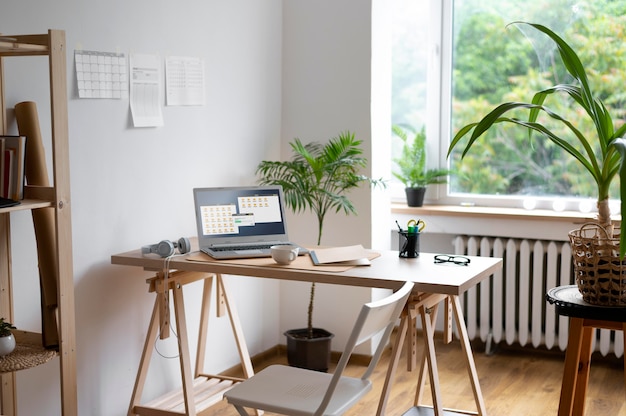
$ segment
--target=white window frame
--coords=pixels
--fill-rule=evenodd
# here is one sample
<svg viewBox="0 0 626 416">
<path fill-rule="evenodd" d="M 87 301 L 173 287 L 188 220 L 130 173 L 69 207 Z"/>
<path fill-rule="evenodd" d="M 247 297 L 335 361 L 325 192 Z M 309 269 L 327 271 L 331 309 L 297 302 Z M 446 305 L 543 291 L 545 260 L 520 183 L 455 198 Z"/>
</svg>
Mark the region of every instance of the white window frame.
<svg viewBox="0 0 626 416">
<path fill-rule="evenodd" d="M 429 8 L 430 22 L 428 43 L 429 57 L 427 76 L 427 105 L 428 119 L 433 121 L 427 125 L 428 154 L 432 155 L 428 160 L 428 168 L 448 167 L 447 153 L 452 133 L 450 129 L 451 112 L 452 68 L 453 0 L 429 0 Z M 430 185 L 426 195 L 426 203 L 445 205 L 470 205 L 496 207 L 580 211 L 586 212 L 590 204 L 588 199 L 574 198 L 533 197 L 509 195 L 488 195 L 462 194 L 448 195 L 448 184 Z M 399 184 L 391 186 L 392 202 L 405 202 L 404 190 Z M 596 211 L 595 200 L 591 202 L 591 212 Z"/>
</svg>

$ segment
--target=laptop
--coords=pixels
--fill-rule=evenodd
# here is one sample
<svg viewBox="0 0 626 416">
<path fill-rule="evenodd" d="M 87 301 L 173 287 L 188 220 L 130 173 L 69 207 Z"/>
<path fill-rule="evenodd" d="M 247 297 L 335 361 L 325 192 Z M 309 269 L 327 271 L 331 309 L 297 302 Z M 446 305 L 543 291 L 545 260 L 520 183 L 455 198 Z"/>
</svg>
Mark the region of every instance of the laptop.
<svg viewBox="0 0 626 416">
<path fill-rule="evenodd" d="M 216 259 L 225 259 L 269 257 L 271 245 L 288 244 L 293 244 L 288 237 L 282 187 L 278 186 L 254 186 L 246 187 L 197 188 L 193 189 L 199 247 L 201 251 Z M 301 247 L 300 254 L 304 254 L 309 251 Z"/>
</svg>

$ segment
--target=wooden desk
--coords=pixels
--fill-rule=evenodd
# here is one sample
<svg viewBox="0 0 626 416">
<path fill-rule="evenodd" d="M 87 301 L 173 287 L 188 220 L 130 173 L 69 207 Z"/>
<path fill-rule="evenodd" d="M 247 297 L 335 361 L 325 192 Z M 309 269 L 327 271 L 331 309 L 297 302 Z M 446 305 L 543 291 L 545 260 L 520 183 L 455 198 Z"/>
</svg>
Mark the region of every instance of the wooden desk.
<svg viewBox="0 0 626 416">
<path fill-rule="evenodd" d="M 170 290 L 174 290 L 175 310 L 178 325 L 181 368 L 183 375 L 183 392 L 186 413 L 168 413 L 175 414 L 197 415 L 189 392 L 195 382 L 190 376 L 190 363 L 182 303 L 182 286 L 186 280 L 205 280 L 206 308 L 203 300 L 198 356 L 195 377 L 200 377 L 199 361 L 204 359 L 203 338 L 207 336 L 205 315 L 208 311 L 208 301 L 213 273 L 217 278 L 217 285 L 221 298 L 229 309 L 231 323 L 238 343 L 244 374 L 248 377 L 252 375 L 252 368 L 236 313 L 228 299 L 228 292 L 221 278 L 222 274 L 355 286 L 360 287 L 397 289 L 406 281 L 415 282 L 414 294 L 405 311 L 400 333 L 393 348 L 394 359 L 390 365 L 382 396 L 378 414 L 384 414 L 384 409 L 405 334 L 410 333 L 409 344 L 414 342 L 414 331 L 409 324 L 415 321 L 417 314 L 421 314 L 426 333 L 425 337 L 427 356 L 423 357 L 420 381 L 424 373 L 427 361 L 431 380 L 435 415 L 444 415 L 438 392 L 438 382 L 432 337 L 434 332 L 433 325 L 438 303 L 445 301 L 454 313 L 462 340 L 471 375 L 477 383 L 473 358 L 467 337 L 458 297 L 467 290 L 500 269 L 502 265 L 502 259 L 485 257 L 471 257 L 471 262 L 467 267 L 448 263 L 434 264 L 434 254 L 422 253 L 415 259 L 399 258 L 397 251 L 377 251 L 382 255 L 372 261 L 371 266 L 355 267 L 339 272 L 329 272 L 320 267 L 303 269 L 269 264 L 261 266 L 244 261 L 190 261 L 188 256 L 197 256 L 197 252 L 166 259 L 142 256 L 140 249 L 112 256 L 110 261 L 114 264 L 141 267 L 158 273 L 151 285 L 152 291 L 164 293 L 168 296 L 157 296 L 149 337 L 156 334 L 158 309 L 166 310 Z M 147 369 L 141 365 L 128 415 L 133 415 L 138 408 Z M 480 414 L 484 414 L 480 389 L 474 389 Z M 144 351 L 144 357 L 149 349 L 148 339 Z M 168 319 L 165 312 L 161 318 L 162 323 Z M 196 278 L 187 272 L 199 273 Z M 415 409 L 419 410 L 416 396 Z"/>
</svg>

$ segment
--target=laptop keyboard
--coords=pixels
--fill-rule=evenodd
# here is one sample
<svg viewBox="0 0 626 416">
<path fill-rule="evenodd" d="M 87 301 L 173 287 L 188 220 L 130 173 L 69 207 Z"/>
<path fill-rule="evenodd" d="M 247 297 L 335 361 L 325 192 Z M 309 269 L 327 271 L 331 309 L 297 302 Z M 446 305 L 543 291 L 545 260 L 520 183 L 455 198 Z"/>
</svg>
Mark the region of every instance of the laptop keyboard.
<svg viewBox="0 0 626 416">
<path fill-rule="evenodd" d="M 210 249 L 216 252 L 229 251 L 254 250 L 259 250 L 270 249 L 271 246 L 276 245 L 281 245 L 279 244 L 269 244 L 265 245 L 251 245 L 239 246 L 231 247 L 233 246 L 225 247 L 213 247 Z"/>
</svg>

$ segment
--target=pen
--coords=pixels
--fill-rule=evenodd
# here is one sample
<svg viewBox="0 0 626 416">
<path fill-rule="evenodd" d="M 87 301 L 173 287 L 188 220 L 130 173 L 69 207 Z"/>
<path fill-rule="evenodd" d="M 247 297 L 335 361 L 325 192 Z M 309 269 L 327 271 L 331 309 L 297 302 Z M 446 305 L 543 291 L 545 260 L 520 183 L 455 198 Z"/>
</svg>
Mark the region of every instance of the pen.
<svg viewBox="0 0 626 416">
<path fill-rule="evenodd" d="M 403 231 L 397 220 L 395 221 L 400 232 L 401 232 Z"/>
</svg>

